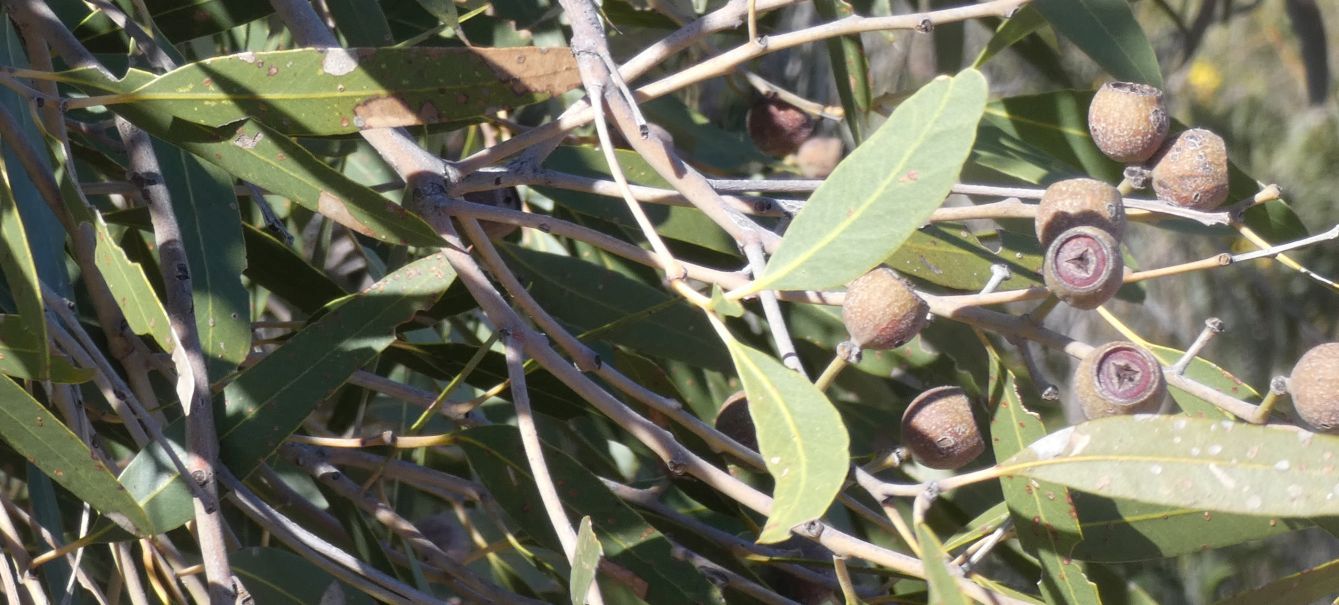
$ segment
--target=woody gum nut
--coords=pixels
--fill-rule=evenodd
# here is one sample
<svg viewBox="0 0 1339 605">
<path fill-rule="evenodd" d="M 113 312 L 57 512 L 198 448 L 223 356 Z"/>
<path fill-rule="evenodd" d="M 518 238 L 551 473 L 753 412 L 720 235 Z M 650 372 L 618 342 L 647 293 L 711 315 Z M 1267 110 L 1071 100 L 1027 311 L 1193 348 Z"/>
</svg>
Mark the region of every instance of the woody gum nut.
<svg viewBox="0 0 1339 605">
<path fill-rule="evenodd" d="M 1122 285 L 1124 268 L 1118 242 L 1107 232 L 1091 226 L 1078 226 L 1063 232 L 1048 247 L 1043 268 L 1046 287 L 1061 300 L 1075 308 L 1087 310 L 1096 308 L 1114 296 Z"/>
<path fill-rule="evenodd" d="M 827 178 L 842 159 L 843 147 L 842 141 L 838 137 L 824 136 L 815 136 L 803 142 L 796 153 L 796 161 L 804 178 L 817 179 Z"/>
<path fill-rule="evenodd" d="M 1048 246 L 1060 233 L 1076 226 L 1089 225 L 1106 231 L 1118 241 L 1122 239 L 1126 222 L 1122 196 L 1116 188 L 1104 182 L 1086 178 L 1079 178 L 1057 182 L 1048 187 L 1040 200 L 1035 221 L 1036 234 L 1043 247 Z"/>
<path fill-rule="evenodd" d="M 984 442 L 972 413 L 971 401 L 960 387 L 942 386 L 925 391 L 908 406 L 902 419 L 902 442 L 923 466 L 940 469 L 957 469 L 972 461 L 984 451 Z"/>
<path fill-rule="evenodd" d="M 1157 197 L 1162 200 L 1186 208 L 1204 211 L 1216 209 L 1227 199 L 1229 184 L 1229 171 L 1225 144 L 1222 138 L 1208 130 L 1194 129 L 1179 133 L 1157 160 L 1152 171 L 1152 186 Z"/>
<path fill-rule="evenodd" d="M 1289 389 L 1296 412 L 1310 426 L 1321 432 L 1339 432 L 1339 343 L 1327 343 L 1315 347 L 1306 352 L 1295 365 L 1289 379 Z"/>
<path fill-rule="evenodd" d="M 1086 417 L 1092 419 L 1110 416 L 1158 412 L 1166 394 L 1166 385 L 1161 366 L 1151 353 L 1129 342 L 1115 341 L 1094 349 L 1080 363 L 1074 375 L 1072 387 Z"/>
<path fill-rule="evenodd" d="M 1166 139 L 1170 122 L 1161 90 L 1153 86 L 1128 82 L 1108 82 L 1099 89 L 1090 105 L 1088 119 L 1090 132 L 1095 143 L 1102 152 L 1115 161 L 1127 164 L 1142 163 L 1154 155 Z"/>
<path fill-rule="evenodd" d="M 928 321 L 928 304 L 914 292 L 909 284 L 888 267 L 877 267 L 854 281 L 848 287 L 842 307 L 842 319 L 854 344 L 862 348 L 878 350 L 896 348 L 909 341 L 924 328 Z"/>
<path fill-rule="evenodd" d="M 744 392 L 740 391 L 732 395 L 724 401 L 718 410 L 714 423 L 716 429 L 742 445 L 754 451 L 758 451 L 756 429 L 748 407 L 748 401 Z"/>
<path fill-rule="evenodd" d="M 771 156 L 782 157 L 796 151 L 800 146 L 813 132 L 814 124 L 811 118 L 804 112 L 792 105 L 774 97 L 767 97 L 754 104 L 747 115 L 746 124 L 750 136 L 758 149 Z"/>
</svg>

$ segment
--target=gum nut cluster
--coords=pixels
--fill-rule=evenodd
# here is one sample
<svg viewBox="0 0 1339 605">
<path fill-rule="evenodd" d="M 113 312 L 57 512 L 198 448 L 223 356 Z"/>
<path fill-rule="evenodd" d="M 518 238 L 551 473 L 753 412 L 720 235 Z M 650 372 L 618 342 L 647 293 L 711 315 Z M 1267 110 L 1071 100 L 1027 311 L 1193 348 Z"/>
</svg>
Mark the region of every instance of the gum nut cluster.
<svg viewBox="0 0 1339 605">
<path fill-rule="evenodd" d="M 1092 100 L 1088 116 L 1090 132 L 1095 143 L 1102 152 L 1113 160 L 1126 164 L 1139 164 L 1151 158 L 1159 149 L 1167 136 L 1170 122 L 1161 90 L 1149 85 L 1127 82 L 1108 82 L 1100 88 Z"/>
<path fill-rule="evenodd" d="M 1108 232 L 1096 227 L 1081 225 L 1062 232 L 1047 248 L 1043 269 L 1045 285 L 1058 298 L 1074 308 L 1086 310 L 1097 308 L 1111 298 L 1122 287 L 1124 267 L 1117 240 Z"/>
<path fill-rule="evenodd" d="M 853 344 L 863 349 L 883 350 L 896 348 L 911 340 L 928 324 L 928 304 L 914 292 L 910 284 L 890 268 L 878 267 L 855 280 L 848 286 L 842 308 L 842 319 Z"/>
<path fill-rule="evenodd" d="M 792 105 L 773 96 L 768 96 L 759 100 L 750 108 L 746 120 L 747 131 L 757 148 L 766 154 L 776 157 L 783 157 L 795 152 L 814 131 L 814 123 L 808 114 Z"/>
<path fill-rule="evenodd" d="M 904 413 L 902 420 L 902 442 L 920 464 L 931 468 L 952 470 L 962 467 L 980 455 L 984 449 L 984 442 L 973 415 L 971 400 L 961 388 L 953 386 L 942 386 L 927 390 L 913 400 Z"/>
<path fill-rule="evenodd" d="M 1077 226 L 1088 225 L 1105 231 L 1118 241 L 1122 240 L 1126 220 L 1121 194 L 1116 188 L 1104 182 L 1088 178 L 1078 178 L 1056 182 L 1047 188 L 1040 200 L 1035 221 L 1036 234 L 1043 247 L 1049 246 L 1060 233 Z"/>
<path fill-rule="evenodd" d="M 758 451 L 758 447 L 755 426 L 750 413 L 746 396 L 743 391 L 739 391 L 727 398 L 721 405 L 717 412 L 714 422 L 715 428 L 725 435 L 751 450 Z"/>
<path fill-rule="evenodd" d="M 1208 130 L 1192 129 L 1178 134 L 1157 160 L 1152 171 L 1152 188 L 1159 199 L 1189 209 L 1204 211 L 1216 209 L 1226 200 L 1229 190 L 1229 174 L 1226 147 L 1222 138 Z"/>
<path fill-rule="evenodd" d="M 1151 353 L 1129 342 L 1115 341 L 1094 349 L 1079 363 L 1070 385 L 1087 419 L 1143 413 L 1157 413 L 1166 395 L 1166 385 L 1161 366 Z"/>
<path fill-rule="evenodd" d="M 1291 373 L 1288 386 L 1296 412 L 1307 424 L 1321 432 L 1339 432 L 1339 343 L 1327 343 L 1312 348 L 1299 359 Z"/>
</svg>

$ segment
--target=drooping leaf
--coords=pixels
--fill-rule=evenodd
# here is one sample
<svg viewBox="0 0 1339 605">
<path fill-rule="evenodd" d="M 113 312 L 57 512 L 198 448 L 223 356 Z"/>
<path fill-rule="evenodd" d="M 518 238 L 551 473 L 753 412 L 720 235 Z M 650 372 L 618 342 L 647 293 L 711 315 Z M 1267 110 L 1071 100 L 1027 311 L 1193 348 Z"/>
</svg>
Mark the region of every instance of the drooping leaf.
<svg viewBox="0 0 1339 605">
<path fill-rule="evenodd" d="M 384 47 L 393 45 L 394 41 L 386 18 L 377 0 L 327 0 L 327 7 L 339 33 L 343 35 L 345 47 Z"/>
<path fill-rule="evenodd" d="M 1152 46 L 1135 18 L 1127 0 L 1038 0 L 1031 5 L 1046 18 L 1052 26 L 1118 80 L 1138 82 L 1160 87 L 1163 83 L 1162 73 Z"/>
<path fill-rule="evenodd" d="M 982 49 L 974 61 L 973 67 L 979 69 L 996 55 L 1030 35 L 1045 24 L 1045 20 L 1033 6 L 1023 6 L 1001 24 L 989 41 Z"/>
<path fill-rule="evenodd" d="M 40 365 L 35 358 L 48 353 L 47 348 L 38 345 L 28 328 L 26 319 L 13 315 L 0 315 L 0 374 L 28 380 L 48 380 L 58 383 L 81 383 L 90 380 L 93 374 L 92 370 L 75 367 L 64 354 L 52 353 L 49 358 L 48 372 L 45 378 L 33 374 L 32 370 Z"/>
<path fill-rule="evenodd" d="M 612 271 L 578 259 L 507 245 L 499 248 L 521 281 L 528 284 L 530 293 L 552 314 L 579 331 L 601 330 L 597 338 L 651 354 L 716 369 L 727 369 L 730 361 L 703 315 L 695 309 L 661 289 L 654 288 Z M 636 315 L 664 306 L 663 310 L 644 317 Z M 674 333 L 674 339 L 663 338 L 667 331 Z"/>
<path fill-rule="evenodd" d="M 1306 517 L 1339 514 L 1339 467 L 1328 462 L 1339 456 L 1339 437 L 1312 433 L 1292 427 L 1265 426 L 1178 416 L 1138 415 L 1099 419 L 1052 433 L 999 465 L 1002 476 L 1024 476 L 1106 496 L 1163 505 L 1251 515 Z"/>
<path fill-rule="evenodd" d="M 350 134 L 362 129 L 400 127 L 464 121 L 486 115 L 490 109 L 527 105 L 570 90 L 580 83 L 574 56 L 565 49 L 536 48 L 424 47 L 399 48 L 307 49 L 244 53 L 206 59 L 183 66 L 109 100 L 118 104 L 131 104 L 205 126 L 219 127 L 252 117 L 285 134 L 304 135 Z"/>
<path fill-rule="evenodd" d="M 1042 567 L 1041 590 L 1049 602 L 1080 604 L 1101 602 L 1096 586 L 1087 579 L 1082 565 L 1069 555 L 1075 544 L 1084 540 L 1074 502 L 1067 488 L 1034 480 L 1028 477 L 1015 476 L 1001 478 L 1001 486 L 1020 540 L 1025 550 L 1037 557 Z M 1046 430 L 1039 417 L 1025 406 L 1014 377 L 992 350 L 990 393 L 994 411 L 990 432 L 996 459 L 1005 459 L 1046 435 Z"/>
<path fill-rule="evenodd" d="M 238 477 L 245 477 L 298 427 L 316 405 L 332 395 L 355 371 L 364 366 L 395 339 L 394 329 L 431 304 L 455 277 L 441 252 L 407 265 L 337 307 L 291 337 L 283 345 L 242 373 L 224 389 L 225 408 L 216 414 L 221 460 Z M 121 481 L 150 514 L 155 534 L 175 528 L 192 516 L 190 496 L 162 447 L 153 444 L 138 453 L 121 473 Z"/>
<path fill-rule="evenodd" d="M 887 259 L 886 264 L 904 274 L 914 276 L 928 282 L 954 289 L 977 291 L 992 277 L 991 265 L 1002 264 L 1010 270 L 1010 278 L 1000 284 L 998 290 L 1015 290 L 1039 285 L 1044 281 L 1039 273 L 1043 260 L 1042 252 L 1035 240 L 1004 231 L 999 232 L 1002 245 L 998 251 L 990 249 L 963 226 L 947 223 L 936 223 L 913 232 L 903 245 Z"/>
<path fill-rule="evenodd" d="M 778 542 L 789 538 L 791 528 L 823 516 L 844 483 L 850 462 L 848 434 L 840 416 L 824 394 L 812 384 L 765 353 L 734 341 L 727 343 L 747 395 L 750 414 L 754 420 L 760 452 L 775 482 L 772 509 L 757 542 L 764 543 Z"/>
<path fill-rule="evenodd" d="M 941 543 L 928 526 L 918 523 L 915 528 L 916 537 L 921 549 L 921 559 L 924 564 L 926 580 L 929 585 L 929 602 L 939 605 L 970 605 L 971 601 L 958 584 L 955 577 L 949 569 L 946 554 Z"/>
<path fill-rule="evenodd" d="M 294 250 L 267 233 L 250 225 L 244 225 L 243 232 L 247 258 L 246 276 L 300 309 L 306 313 L 314 313 L 329 302 L 347 294 L 344 290 L 320 270 L 310 264 Z"/>
<path fill-rule="evenodd" d="M 820 289 L 844 284 L 881 262 L 917 230 L 942 203 L 956 180 L 974 139 L 987 94 L 987 83 L 978 71 L 967 70 L 952 78 L 939 77 L 903 102 L 870 138 L 845 159 L 816 191 L 794 221 L 761 277 L 748 290 L 754 292 L 766 289 Z"/>
<path fill-rule="evenodd" d="M 44 380 L 49 377 L 51 364 L 46 325 L 45 307 L 36 266 L 24 223 L 19 211 L 3 156 L 0 156 L 0 268 L 15 302 L 19 316 L 29 335 L 30 354 L 15 361 L 32 364 L 24 369 L 26 373 L 36 379 Z"/>
<path fill-rule="evenodd" d="M 162 141 L 168 141 L 221 168 L 228 173 L 286 198 L 364 235 L 392 243 L 425 246 L 441 245 L 441 239 L 423 220 L 384 198 L 364 185 L 350 179 L 321 161 L 303 146 L 258 121 L 244 118 L 217 130 L 182 120 L 138 104 L 126 104 L 117 107 L 116 112 Z M 58 73 L 57 80 L 78 86 L 91 93 L 102 92 L 124 94 L 147 82 L 153 74 L 131 69 L 121 81 L 109 80 L 89 68 Z"/>
<path fill-rule="evenodd" d="M 0 418 L 0 435 L 7 444 L 76 496 L 122 527 L 144 531 L 151 526 L 143 508 L 122 486 L 114 475 L 75 433 L 10 378 L 0 376 Z"/>
<path fill-rule="evenodd" d="M 183 150 L 155 140 L 154 146 L 180 229 L 192 281 L 195 318 L 211 384 L 219 380 L 235 369 L 248 354 L 251 342 L 250 297 L 241 279 L 246 263 L 240 217 L 230 180 L 217 169 L 203 164 Z"/>
<path fill-rule="evenodd" d="M 865 117 L 870 107 L 871 97 L 867 56 L 859 35 L 852 35 L 829 39 L 825 42 L 837 90 L 845 115 L 845 122 L 857 147 L 861 144 L 867 135 Z M 819 0 L 814 3 L 814 9 L 824 21 L 834 21 L 854 14 L 851 5 L 837 0 Z"/>
<path fill-rule="evenodd" d="M 196 38 L 212 35 L 274 12 L 272 5 L 267 0 L 145 0 L 145 5 L 153 22 L 172 42 L 183 42 Z M 100 11 L 96 11 L 80 22 L 74 30 L 75 35 L 93 51 L 124 52 L 123 32 Z"/>
<path fill-rule="evenodd" d="M 569 516 L 589 516 L 603 548 L 606 560 L 629 571 L 639 580 L 640 587 L 630 587 L 638 597 L 651 605 L 677 605 L 683 603 L 721 603 L 720 595 L 694 566 L 673 556 L 670 543 L 638 514 L 610 492 L 588 469 L 561 450 L 544 446 L 544 456 Z M 535 540 L 558 552 L 562 550 L 547 516 L 537 508 L 542 506 L 518 433 L 514 427 L 494 425 L 471 428 L 459 434 L 458 441 L 476 475 L 511 518 Z M 618 575 L 610 579 L 618 583 Z"/>
<path fill-rule="evenodd" d="M 590 516 L 585 516 L 580 520 L 569 585 L 571 598 L 573 605 L 583 605 L 586 601 L 587 594 L 594 581 L 599 561 L 603 554 L 601 545 L 592 528 L 592 522 Z"/>
<path fill-rule="evenodd" d="M 1339 591 L 1339 560 L 1332 560 L 1284 577 L 1218 601 L 1214 605 L 1252 605 L 1260 603 L 1269 603 L 1273 605 L 1300 605 L 1329 600 Z"/>
<path fill-rule="evenodd" d="M 165 308 L 159 299 L 140 265 L 130 260 L 123 249 L 114 241 L 101 215 L 94 212 L 93 220 L 79 225 L 85 237 L 93 237 L 95 241 L 95 263 L 123 314 L 129 326 L 136 334 L 150 336 L 167 352 L 175 350 L 176 343 Z"/>
</svg>

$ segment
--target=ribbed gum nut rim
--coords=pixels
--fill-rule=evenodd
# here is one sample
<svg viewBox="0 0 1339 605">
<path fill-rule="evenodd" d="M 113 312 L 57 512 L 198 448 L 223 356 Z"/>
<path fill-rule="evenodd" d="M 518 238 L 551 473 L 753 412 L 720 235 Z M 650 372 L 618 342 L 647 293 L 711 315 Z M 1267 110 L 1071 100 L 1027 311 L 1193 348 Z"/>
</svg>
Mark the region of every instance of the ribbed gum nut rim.
<svg viewBox="0 0 1339 605">
<path fill-rule="evenodd" d="M 1133 345 L 1121 344 L 1102 352 L 1095 366 L 1096 384 L 1104 397 L 1116 403 L 1128 405 L 1141 402 L 1153 394 L 1158 388 L 1158 377 L 1161 370 L 1157 361 L 1151 354 Z"/>
<path fill-rule="evenodd" d="M 1087 233 L 1066 232 L 1060 235 L 1058 240 L 1053 244 L 1051 252 L 1054 256 L 1055 275 L 1065 286 L 1078 291 L 1086 291 L 1101 287 L 1111 269 L 1112 262 L 1111 255 L 1112 251 L 1106 243 Z"/>
<path fill-rule="evenodd" d="M 1124 93 L 1140 96 L 1160 98 L 1163 94 L 1162 90 L 1153 86 L 1139 83 L 1129 82 L 1108 82 L 1105 87 Z"/>
</svg>

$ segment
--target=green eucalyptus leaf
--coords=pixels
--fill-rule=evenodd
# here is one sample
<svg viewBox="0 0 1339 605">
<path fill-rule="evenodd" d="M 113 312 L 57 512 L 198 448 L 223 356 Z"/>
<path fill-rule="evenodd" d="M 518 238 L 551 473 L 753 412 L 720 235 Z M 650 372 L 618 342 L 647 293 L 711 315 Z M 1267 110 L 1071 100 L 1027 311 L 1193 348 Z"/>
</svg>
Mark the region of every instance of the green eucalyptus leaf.
<svg viewBox="0 0 1339 605">
<path fill-rule="evenodd" d="M 601 545 L 592 528 L 591 518 L 588 514 L 582 518 L 579 524 L 570 580 L 570 596 L 573 604 L 584 604 L 588 593 L 594 581 L 599 561 L 603 554 Z"/>
<path fill-rule="evenodd" d="M 132 331 L 137 334 L 151 336 L 165 351 L 172 352 L 176 346 L 176 339 L 172 331 L 167 313 L 141 266 L 128 258 L 125 251 L 113 239 L 101 215 L 93 211 L 93 220 L 80 225 L 83 236 L 95 238 L 95 263 Z"/>
<path fill-rule="evenodd" d="M 86 444 L 59 419 L 10 378 L 0 377 L 0 425 L 0 438 L 45 474 L 118 525 L 128 530 L 147 531 L 151 526 L 144 510 Z"/>
<path fill-rule="evenodd" d="M 18 313 L 29 335 L 30 354 L 19 360 L 31 364 L 24 368 L 27 375 L 40 380 L 49 379 L 51 361 L 48 341 L 45 310 L 37 269 L 25 226 L 20 213 L 3 156 L 0 156 L 0 268 L 15 302 Z"/>
<path fill-rule="evenodd" d="M 1034 33 L 1046 23 L 1041 14 L 1032 6 L 1023 6 L 1006 20 L 1002 22 L 986 45 L 980 52 L 974 61 L 973 67 L 980 68 L 993 57 Z"/>
<path fill-rule="evenodd" d="M 49 380 L 56 383 L 81 383 L 90 380 L 94 372 L 90 369 L 75 367 L 63 353 L 53 352 L 48 359 L 46 376 L 39 376 L 33 371 L 41 366 L 37 359 L 48 354 L 47 347 L 38 345 L 29 329 L 27 319 L 13 315 L 0 315 L 0 374 L 28 380 Z"/>
<path fill-rule="evenodd" d="M 870 138 L 845 159 L 815 192 L 793 222 L 760 278 L 748 289 L 753 292 L 769 289 L 821 289 L 845 284 L 881 262 L 902 245 L 943 202 L 956 180 L 971 148 L 986 99 L 988 85 L 979 71 L 967 70 L 952 78 L 939 77 L 905 100 Z"/>
<path fill-rule="evenodd" d="M 1339 466 L 1330 462 L 1339 456 L 1339 436 L 1316 434 L 1293 427 L 1252 425 L 1225 420 L 1211 420 L 1181 416 L 1138 415 L 1105 418 L 1057 431 L 1037 441 L 999 465 L 1001 476 L 1023 476 L 1101 495 L 1163 505 L 1249 515 L 1303 517 L 1339 514 Z"/>
<path fill-rule="evenodd" d="M 957 578 L 950 570 L 946 554 L 940 541 L 926 524 L 916 524 L 915 533 L 921 549 L 920 555 L 925 568 L 925 579 L 929 586 L 929 602 L 938 605 L 970 605 L 972 601 L 963 591 L 957 582 Z"/>
<path fill-rule="evenodd" d="M 886 264 L 900 272 L 940 286 L 961 290 L 978 291 L 992 277 L 992 265 L 1003 265 L 1010 270 L 1010 278 L 1000 283 L 999 291 L 1021 289 L 1040 285 L 1044 282 L 1040 272 L 1043 261 L 1043 254 L 1034 238 L 1018 236 L 1010 232 L 999 231 L 1002 247 L 993 251 L 963 226 L 950 223 L 935 223 L 915 231 L 898 250 L 887 259 Z"/>
<path fill-rule="evenodd" d="M 573 55 L 564 49 L 537 48 L 425 47 L 400 48 L 306 49 L 245 53 L 205 59 L 179 68 L 106 100 L 110 104 L 128 104 L 204 126 L 219 127 L 254 117 L 281 133 L 299 135 L 329 135 L 353 133 L 363 129 L 419 126 L 480 118 L 493 109 L 530 104 L 570 90 L 581 83 Z"/>
<path fill-rule="evenodd" d="M 757 542 L 772 543 L 789 539 L 793 527 L 822 517 L 844 483 L 850 462 L 849 437 L 840 415 L 817 387 L 767 354 L 732 340 L 728 345 L 747 395 L 750 414 L 754 420 L 760 452 L 775 483 L 772 509 Z"/>
<path fill-rule="evenodd" d="M 228 552 L 228 561 L 232 570 L 239 578 L 256 603 L 273 604 L 309 605 L 333 603 L 369 605 L 373 602 L 367 595 L 336 580 L 313 563 L 287 550 L 267 547 L 250 547 Z"/>
<path fill-rule="evenodd" d="M 211 383 L 219 381 L 235 369 L 249 353 L 251 343 L 250 296 L 241 279 L 246 263 L 240 217 L 230 179 L 217 168 L 203 164 L 183 150 L 155 140 L 154 146 L 179 226 L 192 281 L 195 320 Z"/>
<path fill-rule="evenodd" d="M 1164 84 L 1162 74 L 1152 46 L 1136 20 L 1127 0 L 1037 0 L 1031 5 L 1045 17 L 1058 32 L 1066 37 L 1104 69 L 1118 80 L 1138 82 L 1160 87 Z"/>
</svg>

